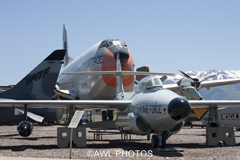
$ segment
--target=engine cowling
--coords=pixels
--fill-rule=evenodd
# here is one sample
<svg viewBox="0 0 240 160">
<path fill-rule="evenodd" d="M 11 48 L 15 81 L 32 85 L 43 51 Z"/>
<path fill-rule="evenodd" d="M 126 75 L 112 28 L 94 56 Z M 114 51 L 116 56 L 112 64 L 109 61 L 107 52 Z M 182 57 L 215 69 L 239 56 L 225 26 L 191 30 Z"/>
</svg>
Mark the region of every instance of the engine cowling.
<svg viewBox="0 0 240 160">
<path fill-rule="evenodd" d="M 115 124 L 117 128 L 121 131 L 123 131 L 128 134 L 132 134 L 145 135 L 149 133 L 149 128 L 147 124 L 146 124 L 142 118 L 135 113 L 131 112 L 126 115 L 119 115 Z"/>
<path fill-rule="evenodd" d="M 32 123 L 28 121 L 21 121 L 18 126 L 17 129 L 17 130 L 20 136 L 21 135 L 23 137 L 27 137 L 32 133 L 33 127 Z"/>
<path fill-rule="evenodd" d="M 201 87 L 201 83 L 198 78 L 195 78 L 195 77 L 191 79 L 195 82 L 190 82 L 192 81 L 187 78 L 183 78 L 177 82 L 178 86 L 183 87 L 187 87 L 191 86 L 196 88 L 198 91 Z"/>
</svg>

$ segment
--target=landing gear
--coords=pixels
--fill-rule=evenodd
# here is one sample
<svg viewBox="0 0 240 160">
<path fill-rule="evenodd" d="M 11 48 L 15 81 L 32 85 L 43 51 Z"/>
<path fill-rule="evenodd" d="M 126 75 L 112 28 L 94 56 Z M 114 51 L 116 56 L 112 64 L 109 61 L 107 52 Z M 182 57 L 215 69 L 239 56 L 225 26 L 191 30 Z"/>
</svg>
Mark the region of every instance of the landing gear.
<svg viewBox="0 0 240 160">
<path fill-rule="evenodd" d="M 17 128 L 17 130 L 20 136 L 21 135 L 23 137 L 27 137 L 32 133 L 33 127 L 32 123 L 28 121 L 24 121 L 20 122 Z"/>
<path fill-rule="evenodd" d="M 162 143 L 161 148 L 165 148 L 166 146 L 166 140 L 163 136 L 162 139 Z"/>
<path fill-rule="evenodd" d="M 113 110 L 108 110 L 106 111 L 102 111 L 102 120 L 105 121 L 108 119 L 108 120 L 112 121 L 113 119 Z"/>
<path fill-rule="evenodd" d="M 156 148 L 158 145 L 159 141 L 157 136 L 156 135 L 152 135 L 152 136 L 151 142 L 152 148 Z"/>
<path fill-rule="evenodd" d="M 106 111 L 102 111 L 102 121 L 106 121 L 107 119 L 107 112 Z"/>
<path fill-rule="evenodd" d="M 108 110 L 108 118 L 111 122 L 113 119 L 113 110 Z"/>
<path fill-rule="evenodd" d="M 27 120 L 27 106 L 25 103 L 24 112 L 24 120 L 20 122 L 17 128 L 17 130 L 20 136 L 21 135 L 23 137 L 27 137 L 32 133 L 33 127 L 32 123 L 28 121 Z"/>
<path fill-rule="evenodd" d="M 160 134 L 156 135 L 152 135 L 151 144 L 152 148 L 157 148 L 159 145 L 161 148 L 165 148 L 166 146 L 166 137 Z"/>
</svg>

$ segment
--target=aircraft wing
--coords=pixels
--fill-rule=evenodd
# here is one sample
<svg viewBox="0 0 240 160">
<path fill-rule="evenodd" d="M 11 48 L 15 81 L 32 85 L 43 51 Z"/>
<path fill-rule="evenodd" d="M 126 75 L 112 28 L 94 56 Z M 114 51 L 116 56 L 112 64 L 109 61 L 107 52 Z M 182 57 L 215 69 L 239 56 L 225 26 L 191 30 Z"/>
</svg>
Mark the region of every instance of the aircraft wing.
<svg viewBox="0 0 240 160">
<path fill-rule="evenodd" d="M 240 83 L 240 79 L 223 79 L 225 80 L 220 80 L 206 81 L 201 82 L 201 88 L 206 88 L 210 89 L 208 88 L 213 87 L 220 86 L 233 84 Z"/>
<path fill-rule="evenodd" d="M 201 82 L 201 88 L 208 88 L 208 89 L 212 87 L 227 85 L 240 83 L 240 79 L 225 79 L 223 80 L 219 80 L 205 81 Z M 181 89 L 180 88 L 177 84 L 167 84 L 162 86 L 164 87 L 163 88 L 171 90 L 177 93 L 179 93 Z"/>
<path fill-rule="evenodd" d="M 207 108 L 211 107 L 222 108 L 239 108 L 240 106 L 240 100 L 190 100 L 188 101 L 191 105 L 192 109 Z"/>
<path fill-rule="evenodd" d="M 128 101 L 122 100 L 121 101 L 115 100 L 1 100 L 0 103 L 0 107 L 23 107 L 26 105 L 28 106 L 26 107 L 31 107 L 33 108 L 37 106 L 39 109 L 39 107 L 48 108 L 66 108 L 70 106 L 71 106 L 82 109 L 116 109 L 119 111 L 127 111 L 131 105 L 132 103 L 132 101 Z"/>
<path fill-rule="evenodd" d="M 180 91 L 180 87 L 175 83 L 173 84 L 169 84 L 163 85 L 163 88 L 171 90 L 174 92 L 176 92 Z"/>
</svg>

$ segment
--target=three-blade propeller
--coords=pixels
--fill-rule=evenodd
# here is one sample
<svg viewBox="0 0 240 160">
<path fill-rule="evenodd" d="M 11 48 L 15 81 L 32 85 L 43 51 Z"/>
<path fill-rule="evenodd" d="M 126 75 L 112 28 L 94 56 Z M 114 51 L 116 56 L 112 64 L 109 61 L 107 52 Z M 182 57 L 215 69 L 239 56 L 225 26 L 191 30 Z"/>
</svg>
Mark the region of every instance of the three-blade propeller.
<svg viewBox="0 0 240 160">
<path fill-rule="evenodd" d="M 178 71 L 180 72 L 187 78 L 191 81 L 191 85 L 195 87 L 197 88 L 195 89 L 198 89 L 201 83 L 202 82 L 206 80 L 215 76 L 217 75 L 215 74 L 211 75 L 204 78 L 203 78 L 200 82 L 198 78 L 193 78 L 184 72 L 180 70 Z"/>
</svg>

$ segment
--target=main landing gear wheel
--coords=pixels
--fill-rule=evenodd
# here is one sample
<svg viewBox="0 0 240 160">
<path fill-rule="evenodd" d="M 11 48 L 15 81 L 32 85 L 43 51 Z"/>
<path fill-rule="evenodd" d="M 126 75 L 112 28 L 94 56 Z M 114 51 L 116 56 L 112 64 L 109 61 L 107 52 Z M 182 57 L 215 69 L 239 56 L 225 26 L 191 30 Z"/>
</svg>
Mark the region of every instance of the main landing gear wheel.
<svg viewBox="0 0 240 160">
<path fill-rule="evenodd" d="M 24 121 L 20 122 L 17 128 L 17 130 L 20 136 L 21 135 L 23 137 L 27 137 L 32 133 L 33 127 L 32 123 L 28 121 Z"/>
<path fill-rule="evenodd" d="M 108 110 L 108 118 L 111 122 L 113 119 L 113 110 Z"/>
<path fill-rule="evenodd" d="M 152 135 L 152 136 L 151 142 L 152 148 L 156 148 L 158 145 L 159 141 L 157 136 L 156 135 Z"/>
<path fill-rule="evenodd" d="M 162 139 L 162 143 L 161 148 L 165 148 L 166 146 L 166 140 L 163 136 Z"/>
<path fill-rule="evenodd" d="M 102 121 L 106 121 L 107 119 L 107 112 L 106 111 L 102 111 Z"/>
<path fill-rule="evenodd" d="M 111 121 L 113 120 L 113 110 L 109 110 L 105 111 L 102 111 L 102 121 L 106 121 L 107 119 Z"/>
<path fill-rule="evenodd" d="M 154 148 L 158 147 L 159 144 L 159 140 L 158 135 L 152 135 L 151 143 L 152 147 L 153 148 Z M 162 137 L 161 146 L 160 145 L 161 148 L 165 148 L 166 146 L 166 139 L 163 135 Z"/>
</svg>

